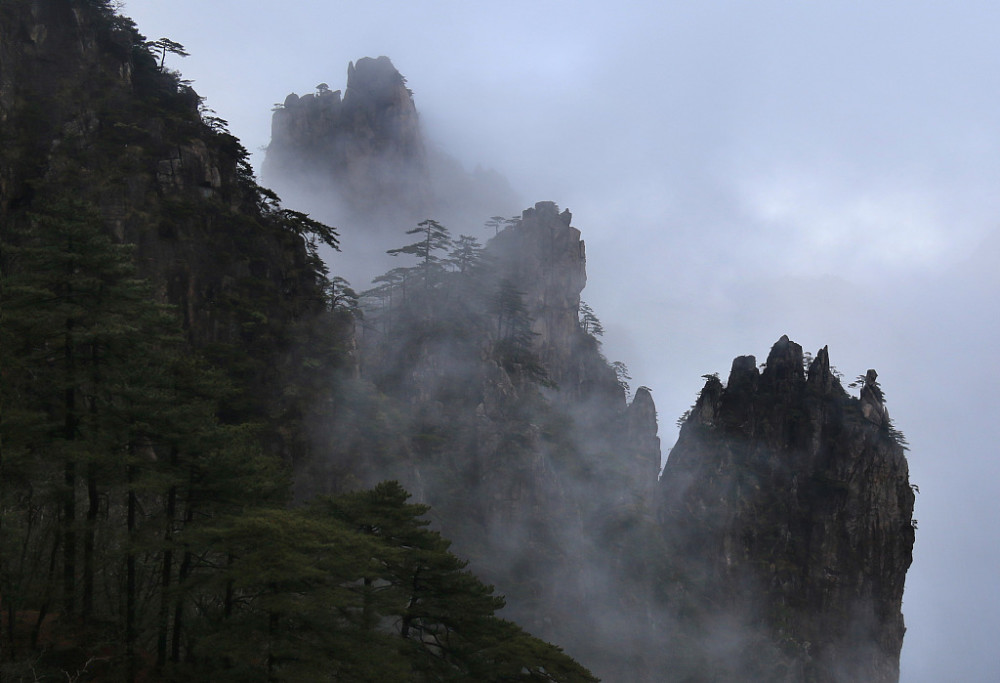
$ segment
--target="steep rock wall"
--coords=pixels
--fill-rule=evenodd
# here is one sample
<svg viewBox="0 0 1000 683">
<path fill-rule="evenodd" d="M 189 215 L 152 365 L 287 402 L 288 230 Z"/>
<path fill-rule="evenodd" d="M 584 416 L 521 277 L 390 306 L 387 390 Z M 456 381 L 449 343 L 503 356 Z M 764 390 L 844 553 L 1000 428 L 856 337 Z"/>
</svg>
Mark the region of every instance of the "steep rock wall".
<svg viewBox="0 0 1000 683">
<path fill-rule="evenodd" d="M 74 203 L 100 214 L 109 231 L 118 241 L 135 245 L 135 264 L 161 301 L 176 306 L 189 342 L 228 374 L 238 391 L 228 407 L 231 415 L 268 422 L 274 447 L 290 457 L 302 447 L 301 405 L 291 407 L 277 387 L 281 382 L 311 380 L 301 372 L 301 358 L 313 352 L 335 365 L 340 354 L 331 347 L 349 345 L 347 322 L 327 316 L 315 258 L 310 255 L 302 224 L 290 218 L 255 181 L 246 151 L 220 121 L 200 112 L 200 96 L 155 56 L 130 19 L 118 16 L 106 1 L 12 0 L 0 7 L 0 223 L 13 234 L 30 229 L 32 216 L 61 203 Z M 306 341 L 321 327 L 330 350 L 306 349 Z"/>
<path fill-rule="evenodd" d="M 821 349 L 805 373 L 801 347 L 783 336 L 772 348 L 762 373 L 751 355 L 735 359 L 726 385 L 710 377 L 686 422 L 665 467 L 660 485 L 659 522 L 667 553 L 660 586 L 664 600 L 679 618 L 668 666 L 679 674 L 674 680 L 717 680 L 718 676 L 757 681 L 895 681 L 904 630 L 901 603 L 905 576 L 912 559 L 914 498 L 903 449 L 885 419 L 880 389 L 866 382 L 861 400 L 849 397 L 831 371 L 827 348 Z"/>
<path fill-rule="evenodd" d="M 685 425 L 661 480 L 655 406 L 645 387 L 628 404 L 595 339 L 579 324 L 580 294 L 586 283 L 586 248 L 569 212 L 541 201 L 500 230 L 484 251 L 494 268 L 483 280 L 471 275 L 458 290 L 481 294 L 478 303 L 441 316 L 443 302 L 463 301 L 463 295 L 441 288 L 431 304 L 411 290 L 394 292 L 389 311 L 366 318 L 362 383 L 371 379 L 386 402 L 373 402 L 371 415 L 380 416 L 390 404 L 406 428 L 377 431 L 380 441 L 352 441 L 364 477 L 395 476 L 435 508 L 438 522 L 462 553 L 508 597 L 513 618 L 564 646 L 608 680 L 890 681 L 896 677 L 903 629 L 899 603 L 912 548 L 912 498 L 903 452 L 890 425 L 873 372 L 857 400 L 848 397 L 831 371 L 825 348 L 805 373 L 800 348 L 783 337 L 760 374 L 753 356 L 736 359 L 727 385 L 710 380 Z M 313 141 L 364 131 L 362 155 L 381 155 L 371 123 L 338 120 L 351 92 L 343 99 L 328 90 L 309 98 L 290 98 L 275 116 L 275 134 L 268 160 L 296 148 L 282 163 L 316 177 L 322 185 L 352 166 L 328 142 L 318 145 L 327 158 L 310 158 Z M 490 307 L 490 288 L 505 279 L 521 292 L 531 324 L 531 347 L 552 386 L 545 386 L 521 364 L 498 361 L 488 329 L 475 311 Z M 403 111 L 398 88 L 383 104 Z"/>
<path fill-rule="evenodd" d="M 425 146 L 412 96 L 402 77 L 386 56 L 376 58 L 363 58 L 349 65 L 346 94 L 323 87 L 301 97 L 293 93 L 273 112 L 271 141 L 263 169 L 264 177 L 280 191 L 298 195 L 310 189 L 323 194 L 334 192 L 354 215 L 379 215 L 386 204 L 405 209 L 414 218 L 430 211 L 432 194 Z"/>
<path fill-rule="evenodd" d="M 572 216 L 568 209 L 560 213 L 555 202 L 540 202 L 523 211 L 520 220 L 505 229 L 489 242 L 489 252 L 499 260 L 501 274 L 524 292 L 526 305 L 532 320 L 532 330 L 538 335 L 535 344 L 542 360 L 555 382 L 566 391 L 576 394 L 584 380 L 573 366 L 575 353 L 582 333 L 579 323 L 580 294 L 586 285 L 586 250 L 580 231 L 571 226 Z"/>
<path fill-rule="evenodd" d="M 273 112 L 271 140 L 262 169 L 263 178 L 289 204 L 340 228 L 344 248 L 352 257 L 336 264 L 339 274 L 361 286 L 383 270 L 393 267 L 384 250 L 399 246 L 404 231 L 431 217 L 450 229 L 453 234 L 479 235 L 488 216 L 507 216 L 522 204 L 504 178 L 494 171 L 477 168 L 470 172 L 426 136 L 406 80 L 385 56 L 375 58 L 364 57 L 349 65 L 346 91 L 331 90 L 327 84 L 318 84 L 316 92 L 300 96 L 292 92 Z"/>
</svg>

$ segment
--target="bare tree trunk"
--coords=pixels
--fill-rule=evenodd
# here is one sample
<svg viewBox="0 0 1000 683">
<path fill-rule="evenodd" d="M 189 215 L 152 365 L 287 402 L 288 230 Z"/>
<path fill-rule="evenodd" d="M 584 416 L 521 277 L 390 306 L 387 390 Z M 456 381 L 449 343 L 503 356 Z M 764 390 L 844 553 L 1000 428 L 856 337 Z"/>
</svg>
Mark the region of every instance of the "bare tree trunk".
<svg viewBox="0 0 1000 683">
<path fill-rule="evenodd" d="M 30 649 L 33 651 L 37 649 L 38 641 L 42 625 L 48 613 L 55 581 L 56 565 L 60 543 L 58 536 L 54 539 L 49 565 L 45 596 L 39 610 L 38 616 L 30 637 Z"/>
<path fill-rule="evenodd" d="M 94 559 L 97 519 L 99 510 L 98 479 L 97 466 L 92 462 L 87 464 L 86 478 L 88 505 L 84 535 L 83 580 L 83 591 L 81 615 L 85 622 L 93 616 L 93 608 L 95 575 L 95 563 Z M 90 355 L 90 362 L 92 373 L 88 412 L 91 419 L 96 422 L 98 412 L 96 392 L 101 383 L 99 345 L 91 342 Z"/>
<path fill-rule="evenodd" d="M 93 612 L 94 587 L 95 579 L 95 564 L 94 559 L 96 527 L 99 508 L 99 499 L 95 467 L 92 463 L 87 469 L 87 482 L 88 498 L 87 523 L 84 536 L 83 579 L 83 601 L 81 614 L 84 620 L 91 619 Z"/>
<path fill-rule="evenodd" d="M 172 567 L 173 553 L 172 546 L 173 526 L 176 507 L 177 486 L 171 486 L 168 492 L 166 510 L 165 544 L 162 561 L 161 582 L 157 650 L 157 667 L 161 667 L 166 663 L 168 646 L 169 617 L 170 605 L 169 594 L 172 576 Z M 173 450 L 171 456 L 171 464 L 175 467 L 177 458 L 176 450 Z"/>
<path fill-rule="evenodd" d="M 181 644 L 184 626 L 184 602 L 183 587 L 190 573 L 194 555 L 188 550 L 184 551 L 178 573 L 178 589 L 174 605 L 174 615 L 171 648 L 171 661 L 177 663 L 181 660 L 180 656 Z M 184 516 L 184 526 L 190 524 L 193 518 L 193 508 L 189 501 Z"/>
<path fill-rule="evenodd" d="M 182 595 L 178 594 L 174 604 L 174 616 L 171 646 L 171 661 L 176 663 L 181 661 L 180 653 L 182 636 L 184 627 L 184 600 Z M 183 555 L 179 570 L 178 581 L 179 586 L 182 585 L 189 575 L 193 557 L 189 551 L 185 551 Z"/>
<path fill-rule="evenodd" d="M 232 616 L 234 597 L 234 583 L 232 579 L 226 581 L 226 589 L 224 603 L 224 617 L 227 619 Z M 234 559 L 233 553 L 227 553 L 227 571 L 232 566 Z"/>
<path fill-rule="evenodd" d="M 75 455 L 68 455 L 64 465 L 64 484 L 65 488 L 62 513 L 63 545 L 63 611 L 65 616 L 72 616 L 75 605 L 76 540 L 76 472 Z M 63 437 L 68 442 L 75 440 L 77 427 L 76 408 L 76 392 L 74 384 L 74 339 L 73 335 L 74 321 L 68 318 L 65 322 L 64 347 L 64 369 L 65 385 L 63 401 L 64 416 L 63 427 Z"/>
<path fill-rule="evenodd" d="M 273 652 L 274 646 L 274 641 L 279 625 L 279 615 L 273 611 L 268 614 L 268 646 L 267 663 L 268 683 L 275 681 L 274 673 L 276 664 L 276 659 Z"/>
<path fill-rule="evenodd" d="M 127 498 L 127 541 L 128 547 L 126 557 L 126 619 L 125 630 L 126 668 L 126 679 L 128 683 L 134 683 L 136 674 L 135 648 L 136 634 L 136 559 L 133 547 L 136 516 L 136 496 L 132 487 L 133 479 L 133 469 L 131 463 L 127 468 L 128 491 Z"/>
</svg>

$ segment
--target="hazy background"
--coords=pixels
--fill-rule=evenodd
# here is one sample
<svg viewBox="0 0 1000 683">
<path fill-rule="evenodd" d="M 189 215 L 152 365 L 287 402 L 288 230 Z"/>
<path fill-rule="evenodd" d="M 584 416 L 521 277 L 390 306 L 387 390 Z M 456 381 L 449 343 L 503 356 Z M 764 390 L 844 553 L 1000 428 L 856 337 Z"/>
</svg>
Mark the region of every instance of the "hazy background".
<svg viewBox="0 0 1000 683">
<path fill-rule="evenodd" d="M 270 131 L 270 108 L 292 91 L 305 95 L 321 82 L 343 90 L 348 60 L 386 54 L 407 78 L 429 136 L 468 167 L 491 166 L 505 174 L 526 205 L 548 199 L 570 209 L 587 242 L 589 283 L 583 295 L 606 325 L 605 354 L 628 364 L 636 385 L 649 385 L 657 402 L 665 451 L 677 437 L 673 421 L 693 402 L 705 372 L 726 374 L 735 355 L 754 354 L 761 360 L 783 333 L 810 351 L 829 343 L 832 361 L 848 379 L 876 367 L 896 425 L 910 439 L 911 480 L 919 486 L 917 543 L 903 604 L 908 629 L 902 659 L 903 682 L 996 681 L 1000 675 L 1000 475 L 1000 385 L 998 291 L 1000 287 L 1000 6 L 995 3 L 885 2 L 596 2 L 344 1 L 322 8 L 300 0 L 127 0 L 123 9 L 149 38 L 171 37 L 193 53 L 188 59 L 169 58 L 252 152 L 258 169 Z M 492 234 L 479 226 L 448 226 L 453 233 Z"/>
</svg>

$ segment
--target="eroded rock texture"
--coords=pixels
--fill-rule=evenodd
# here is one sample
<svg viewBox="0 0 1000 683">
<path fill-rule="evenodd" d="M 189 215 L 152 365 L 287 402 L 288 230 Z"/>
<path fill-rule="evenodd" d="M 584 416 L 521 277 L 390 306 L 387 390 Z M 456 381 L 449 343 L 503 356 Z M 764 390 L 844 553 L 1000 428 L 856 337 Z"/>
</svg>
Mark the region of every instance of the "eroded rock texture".
<svg viewBox="0 0 1000 683">
<path fill-rule="evenodd" d="M 427 139 L 405 79 L 386 56 L 375 58 L 364 57 L 349 65 L 346 91 L 331 90 L 327 84 L 319 84 L 315 92 L 301 96 L 292 93 L 273 111 L 271 140 L 263 167 L 263 179 L 290 204 L 340 227 L 346 244 L 356 256 L 375 261 L 408 228 L 427 218 L 435 218 L 457 234 L 478 234 L 486 218 L 497 213 L 506 216 L 521 205 L 504 178 L 494 171 L 477 168 L 470 172 Z M 358 273 L 347 273 L 350 278 L 363 283 Z"/>
<path fill-rule="evenodd" d="M 266 180 L 282 192 L 299 183 L 323 195 L 332 192 L 354 213 L 378 214 L 384 204 L 407 209 L 416 216 L 430 211 L 432 197 L 425 145 L 412 97 L 403 77 L 394 67 L 388 57 L 375 58 L 363 58 L 349 65 L 346 93 L 320 85 L 316 92 L 300 97 L 293 93 L 273 112 L 272 137 L 263 171 Z"/>
<path fill-rule="evenodd" d="M 801 347 L 784 337 L 773 346 L 762 373 L 751 355 L 735 359 L 727 384 L 709 377 L 669 457 L 660 484 L 659 520 L 667 554 L 665 574 L 660 578 L 661 596 L 676 620 L 666 668 L 677 675 L 668 680 L 837 681 L 896 681 L 904 629 L 901 604 L 905 575 L 912 559 L 914 498 L 903 448 L 888 422 L 873 370 L 869 372 L 859 399 L 849 397 L 831 371 L 827 348 L 821 349 L 806 372 Z"/>
</svg>

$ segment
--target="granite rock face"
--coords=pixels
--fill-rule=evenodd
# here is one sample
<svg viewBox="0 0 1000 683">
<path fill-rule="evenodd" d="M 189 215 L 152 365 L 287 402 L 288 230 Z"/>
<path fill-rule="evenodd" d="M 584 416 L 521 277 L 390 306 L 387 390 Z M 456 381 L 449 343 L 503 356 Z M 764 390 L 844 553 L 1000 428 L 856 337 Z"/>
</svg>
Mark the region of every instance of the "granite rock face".
<svg viewBox="0 0 1000 683">
<path fill-rule="evenodd" d="M 268 439 L 313 479 L 302 466 L 328 456 L 359 467 L 328 488 L 348 488 L 393 475 L 435 508 L 435 522 L 511 602 L 508 616 L 565 647 L 610 680 L 894 681 L 904 629 L 900 604 L 913 544 L 912 499 L 904 453 L 892 427 L 874 369 L 867 372 L 858 400 L 845 394 L 823 348 L 806 371 L 801 348 L 784 337 L 775 345 L 761 374 L 752 355 L 735 359 L 728 382 L 708 379 L 660 479 L 656 411 L 649 389 L 639 388 L 630 404 L 595 339 L 579 325 L 580 295 L 587 281 L 585 246 L 569 212 L 541 201 L 498 234 L 486 251 L 497 274 L 521 290 L 532 333 L 530 344 L 550 382 L 542 383 L 496 360 L 486 330 L 430 313 L 430 306 L 391 312 L 411 323 L 382 385 L 316 371 L 337 354 L 302 360 L 297 338 L 326 316 L 305 242 L 258 189 L 237 140 L 202 117 L 197 94 L 157 63 L 128 22 L 60 0 L 0 2 L 0 219 L 5 230 L 21 227 L 55 198 L 71 194 L 98 209 L 110 234 L 135 245 L 135 259 L 163 302 L 177 306 L 189 341 L 220 363 L 243 352 L 260 363 L 232 368 L 251 404 L 233 409 L 268 417 Z M 349 68 L 345 95 L 322 85 L 314 95 L 289 96 L 276 112 L 267 170 L 280 184 L 313 183 L 369 218 L 391 204 L 421 220 L 470 186 L 427 150 L 409 89 L 388 58 L 360 60 Z M 283 398 L 284 380 L 295 372 L 314 374 L 316 397 L 336 393 L 338 411 L 321 413 L 332 426 L 323 446 L 298 459 L 306 444 L 302 423 L 317 416 Z M 352 346 L 348 327 L 330 319 L 321 338 Z M 394 320 L 372 316 L 371 327 Z"/>
<path fill-rule="evenodd" d="M 431 217 L 450 229 L 453 234 L 482 235 L 484 220 L 493 215 L 508 216 L 523 205 L 505 179 L 494 170 L 478 167 L 470 171 L 427 138 L 406 80 L 385 56 L 360 59 L 348 66 L 347 86 L 343 93 L 320 83 L 315 92 L 301 96 L 291 93 L 272 113 L 272 136 L 262 170 L 263 179 L 291 206 L 339 228 L 344 249 L 352 254 L 350 261 L 340 264 L 340 274 L 361 287 L 377 274 L 394 266 L 384 252 L 401 244 L 404 231 Z"/>
<path fill-rule="evenodd" d="M 901 602 L 906 572 L 912 560 L 914 494 L 910 486 L 904 450 L 884 415 L 883 397 L 870 370 L 859 399 L 849 397 L 831 371 L 827 348 L 820 350 L 806 372 L 801 347 L 783 336 L 772 348 L 762 373 L 751 355 L 735 359 L 727 384 L 710 376 L 682 430 L 660 479 L 659 526 L 666 548 L 666 575 L 660 577 L 661 598 L 679 618 L 667 667 L 678 675 L 670 680 L 837 681 L 896 681 L 904 629 Z"/>
<path fill-rule="evenodd" d="M 321 83 L 315 94 L 289 95 L 272 115 L 272 137 L 263 169 L 264 178 L 280 192 L 300 183 L 323 193 L 333 192 L 355 214 L 377 214 L 385 203 L 405 208 L 415 216 L 427 213 L 432 195 L 425 145 L 413 99 L 403 77 L 387 57 L 363 58 L 349 65 L 345 96 Z"/>
<path fill-rule="evenodd" d="M 626 419 L 628 434 L 627 442 L 631 448 L 631 460 L 630 465 L 634 470 L 633 478 L 645 492 L 654 489 L 660 469 L 661 444 L 659 439 L 656 407 L 649 388 L 642 386 L 637 389 L 626 413 Z"/>
<path fill-rule="evenodd" d="M 579 462 L 600 456 L 599 468 L 613 470 L 623 486 L 585 494 L 593 500 L 573 502 L 566 507 L 580 509 L 598 500 L 630 500 L 630 504 L 655 481 L 661 459 L 655 406 L 648 388 L 639 389 L 630 404 L 614 372 L 601 352 L 598 339 L 584 330 L 580 321 L 580 295 L 586 284 L 586 249 L 579 230 L 571 225 L 572 214 L 547 200 L 523 211 L 520 220 L 509 225 L 487 244 L 485 253 L 495 264 L 500 278 L 512 283 L 522 292 L 533 335 L 532 345 L 553 386 L 543 392 L 549 404 L 573 420 L 573 436 Z M 552 501 L 575 487 L 559 487 L 544 495 Z"/>
<path fill-rule="evenodd" d="M 435 342 L 428 329 L 456 329 L 455 322 L 413 313 L 410 326 L 397 327 L 396 352 L 386 353 L 361 340 L 369 374 L 392 358 L 396 389 L 376 380 L 381 389 L 406 401 L 418 439 L 401 435 L 396 457 L 368 473 L 395 476 L 438 511 L 443 531 L 509 599 L 510 616 L 564 647 L 608 680 L 895 681 L 903 630 L 900 602 L 913 542 L 912 495 L 903 454 L 872 370 L 857 399 L 848 396 L 832 372 L 825 348 L 806 369 L 800 347 L 783 337 L 773 349 L 762 374 L 752 356 L 736 358 L 727 384 L 713 378 L 706 384 L 660 479 L 656 412 L 649 389 L 640 388 L 629 405 L 595 338 L 580 326 L 580 295 L 586 283 L 586 248 L 569 212 L 540 201 L 497 233 L 484 250 L 500 279 L 519 289 L 531 324 L 531 346 L 552 385 L 543 388 L 491 357 L 489 338 L 470 331 Z M 292 99 L 276 117 L 296 117 L 306 108 L 343 107 L 352 93 L 317 95 L 303 105 Z M 399 96 L 384 88 L 380 106 L 401 108 Z"/>
<path fill-rule="evenodd" d="M 544 363 L 558 375 L 554 378 L 559 384 L 573 346 L 571 342 L 580 331 L 578 319 L 581 293 L 586 284 L 586 254 L 580 231 L 571 226 L 572 215 L 567 209 L 560 213 L 555 202 L 537 202 L 534 207 L 524 210 L 519 221 L 503 230 L 490 242 L 489 249 L 501 262 L 504 275 L 525 293 L 525 303 L 532 318 L 532 329 L 538 335 L 537 344 Z"/>
</svg>

